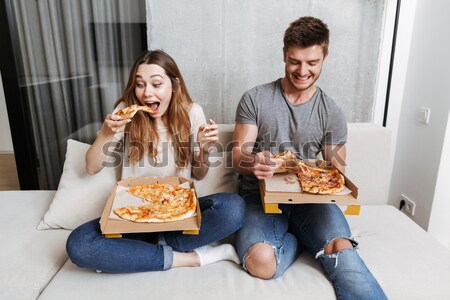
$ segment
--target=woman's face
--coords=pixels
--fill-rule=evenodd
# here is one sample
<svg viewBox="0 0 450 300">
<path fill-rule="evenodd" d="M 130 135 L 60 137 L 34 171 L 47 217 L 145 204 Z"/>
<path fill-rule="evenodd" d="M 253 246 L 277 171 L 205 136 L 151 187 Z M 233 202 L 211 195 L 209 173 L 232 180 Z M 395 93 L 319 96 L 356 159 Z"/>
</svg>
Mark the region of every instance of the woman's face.
<svg viewBox="0 0 450 300">
<path fill-rule="evenodd" d="M 155 64 L 141 64 L 137 69 L 135 81 L 136 81 L 135 90 L 135 94 L 142 105 L 147 105 L 153 110 L 152 117 L 159 120 L 166 112 L 171 100 L 173 93 L 173 87 L 170 79 L 163 68 Z"/>
</svg>

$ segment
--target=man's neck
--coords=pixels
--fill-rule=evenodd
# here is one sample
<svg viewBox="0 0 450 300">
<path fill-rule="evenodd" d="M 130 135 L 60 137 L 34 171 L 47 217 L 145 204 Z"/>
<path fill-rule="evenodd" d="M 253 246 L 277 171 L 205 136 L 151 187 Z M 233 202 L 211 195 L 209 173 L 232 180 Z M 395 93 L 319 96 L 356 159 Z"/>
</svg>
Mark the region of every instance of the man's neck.
<svg viewBox="0 0 450 300">
<path fill-rule="evenodd" d="M 305 103 L 309 101 L 312 97 L 316 91 L 316 88 L 314 84 L 307 89 L 305 90 L 298 90 L 293 87 L 290 83 L 286 77 L 284 77 L 281 81 L 281 87 L 283 92 L 286 97 L 291 103 L 296 105 Z"/>
</svg>

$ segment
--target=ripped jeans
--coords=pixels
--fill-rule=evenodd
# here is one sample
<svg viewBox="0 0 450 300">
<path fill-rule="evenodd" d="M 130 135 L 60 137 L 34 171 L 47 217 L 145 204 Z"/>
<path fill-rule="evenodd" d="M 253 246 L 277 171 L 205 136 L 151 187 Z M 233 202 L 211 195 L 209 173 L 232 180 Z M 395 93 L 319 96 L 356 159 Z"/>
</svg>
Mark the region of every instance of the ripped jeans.
<svg viewBox="0 0 450 300">
<path fill-rule="evenodd" d="M 353 239 L 347 221 L 339 207 L 333 204 L 278 205 L 283 214 L 264 214 L 259 194 L 249 194 L 243 197 L 247 203 L 245 224 L 236 234 L 236 243 L 237 251 L 245 270 L 246 266 L 244 258 L 248 250 L 256 243 L 266 243 L 271 245 L 274 249 L 277 262 L 276 272 L 273 278 L 279 277 L 296 259 L 301 250 L 305 250 L 313 254 L 333 283 L 338 299 L 387 299 L 386 295 L 360 257 L 356 250 L 357 243 Z M 324 249 L 327 244 L 337 238 L 346 238 L 353 244 L 353 248 L 343 250 L 333 254 L 325 254 Z"/>
</svg>

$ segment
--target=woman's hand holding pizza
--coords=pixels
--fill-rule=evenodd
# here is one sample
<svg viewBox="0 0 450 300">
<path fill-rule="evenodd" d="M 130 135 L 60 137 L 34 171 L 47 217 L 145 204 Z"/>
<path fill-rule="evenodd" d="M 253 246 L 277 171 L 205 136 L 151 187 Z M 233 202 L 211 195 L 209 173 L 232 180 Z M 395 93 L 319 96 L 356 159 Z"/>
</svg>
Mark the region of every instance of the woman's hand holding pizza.
<svg viewBox="0 0 450 300">
<path fill-rule="evenodd" d="M 125 129 L 126 124 L 130 122 L 132 120 L 130 119 L 123 119 L 120 117 L 116 115 L 112 114 L 108 114 L 105 119 L 104 124 L 109 128 L 111 132 L 116 133 L 124 131 Z"/>
</svg>

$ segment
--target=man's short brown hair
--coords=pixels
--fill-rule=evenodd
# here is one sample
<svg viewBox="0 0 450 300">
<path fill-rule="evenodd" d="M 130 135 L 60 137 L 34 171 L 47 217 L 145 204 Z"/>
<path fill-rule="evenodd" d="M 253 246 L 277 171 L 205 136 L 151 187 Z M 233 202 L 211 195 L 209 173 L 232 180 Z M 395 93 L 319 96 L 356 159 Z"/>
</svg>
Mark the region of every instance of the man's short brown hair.
<svg viewBox="0 0 450 300">
<path fill-rule="evenodd" d="M 321 45 L 325 56 L 328 52 L 329 38 L 329 30 L 326 24 L 319 19 L 314 17 L 306 16 L 307 17 L 302 17 L 291 23 L 285 32 L 283 41 L 284 43 L 283 52 L 286 53 L 287 49 L 291 46 L 298 46 L 302 48 L 310 47 L 316 45 Z"/>
</svg>

